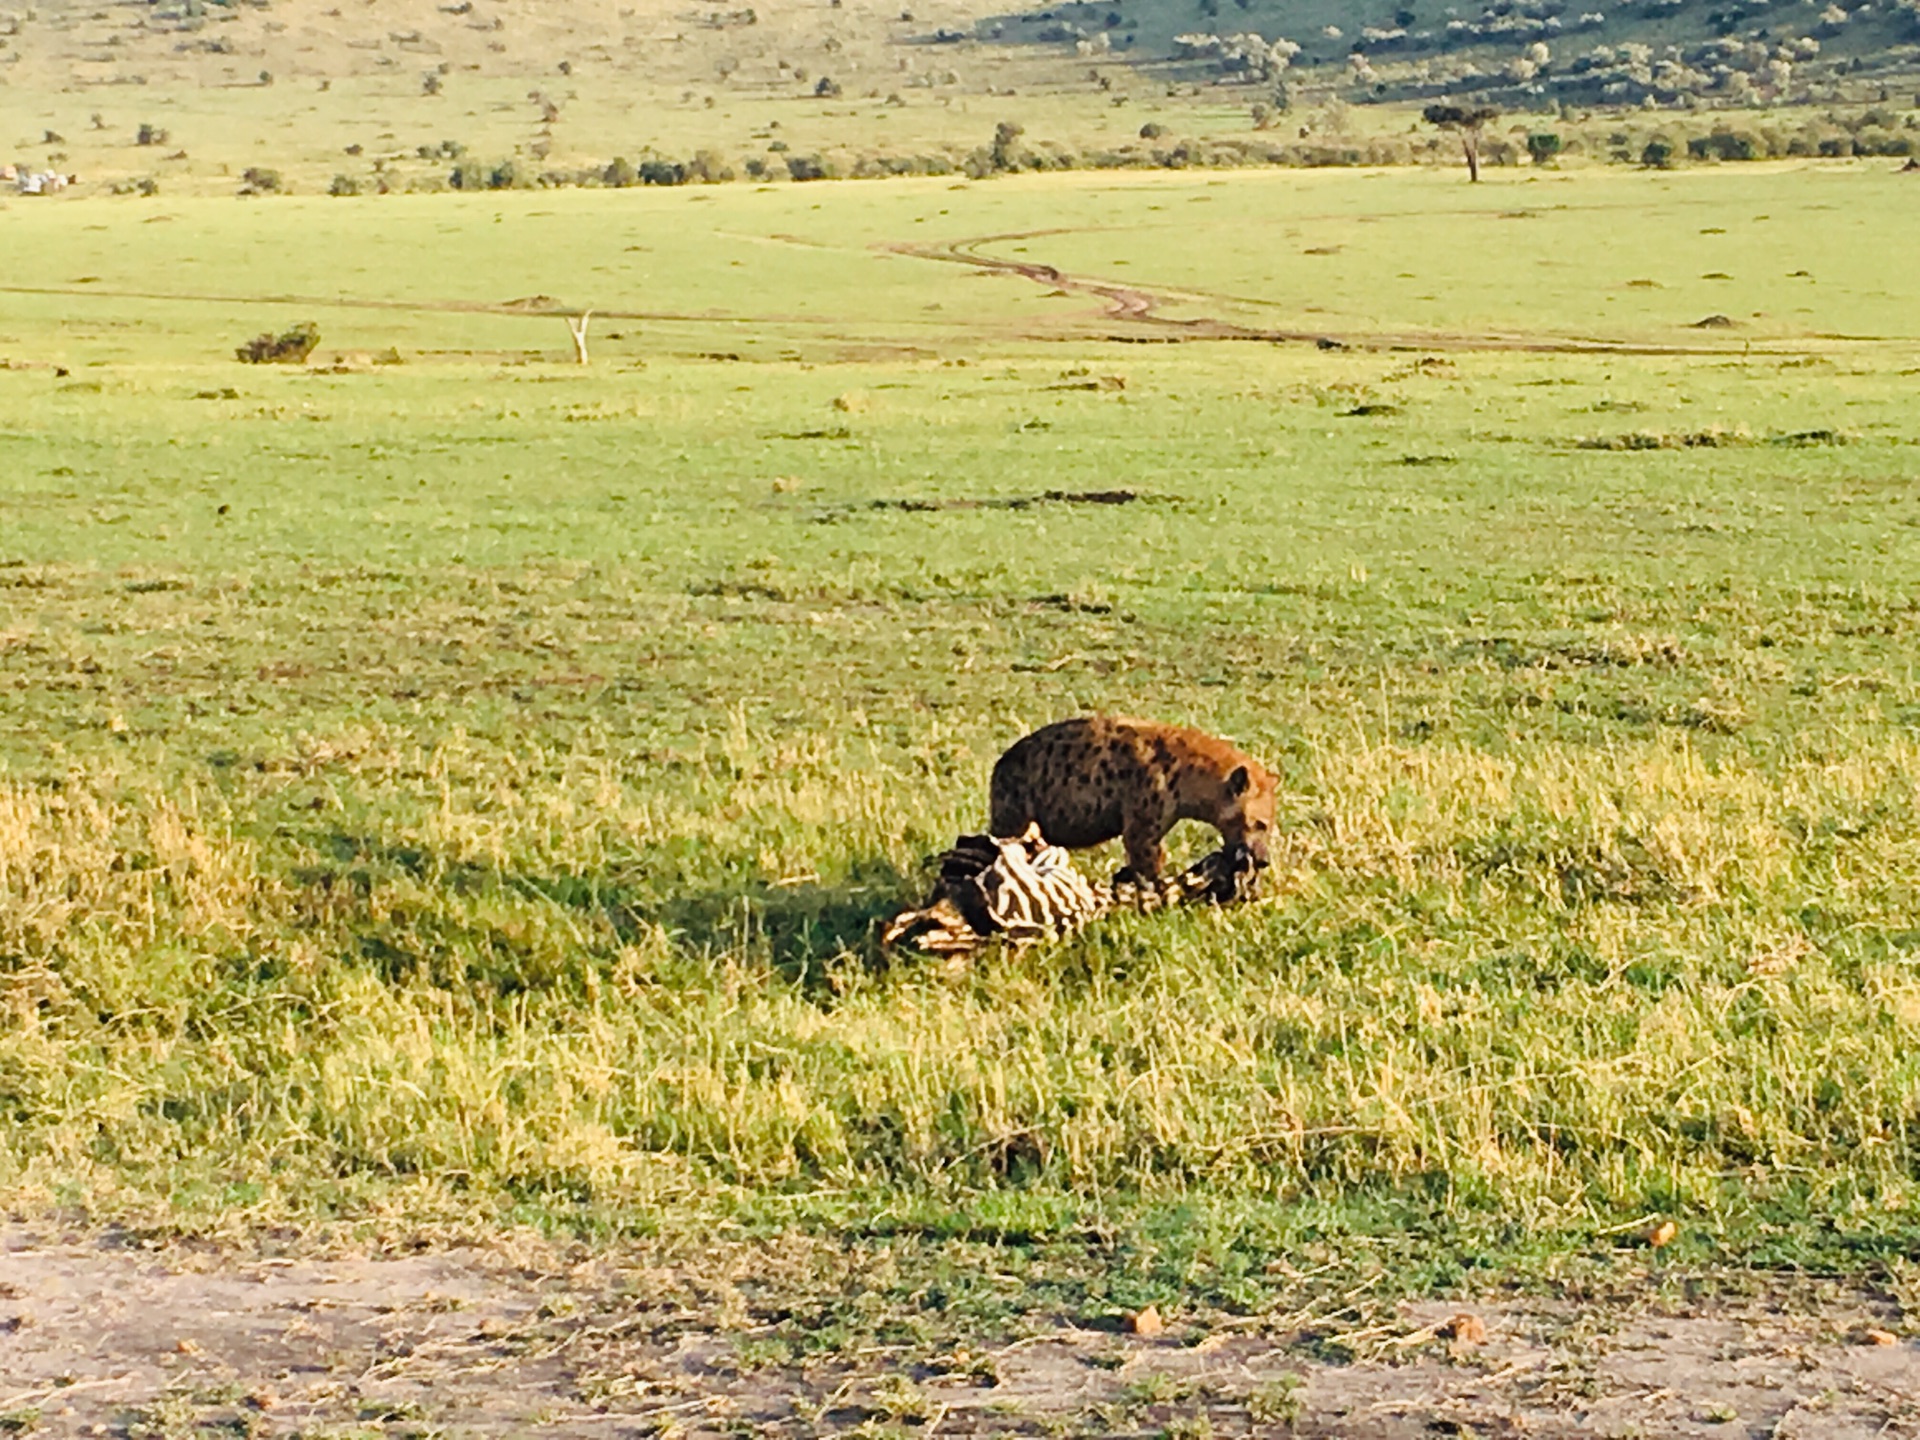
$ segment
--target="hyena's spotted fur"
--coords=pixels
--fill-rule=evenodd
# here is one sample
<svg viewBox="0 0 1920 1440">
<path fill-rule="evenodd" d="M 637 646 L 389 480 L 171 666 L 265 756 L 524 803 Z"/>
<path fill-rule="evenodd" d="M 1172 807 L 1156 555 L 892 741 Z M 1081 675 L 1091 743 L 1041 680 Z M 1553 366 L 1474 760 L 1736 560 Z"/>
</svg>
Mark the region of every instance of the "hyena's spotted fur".
<svg viewBox="0 0 1920 1440">
<path fill-rule="evenodd" d="M 990 830 L 995 836 L 1012 838 L 1036 823 L 1047 842 L 1073 850 L 1121 838 L 1131 874 L 1139 880 L 1157 881 L 1165 865 L 1163 838 L 1179 819 L 1198 819 L 1215 827 L 1228 847 L 1243 846 L 1264 866 L 1274 811 L 1274 780 L 1259 763 L 1227 741 L 1194 729 L 1127 717 L 1092 715 L 1059 721 L 1027 735 L 1008 749 L 993 768 L 990 797 Z"/>
</svg>

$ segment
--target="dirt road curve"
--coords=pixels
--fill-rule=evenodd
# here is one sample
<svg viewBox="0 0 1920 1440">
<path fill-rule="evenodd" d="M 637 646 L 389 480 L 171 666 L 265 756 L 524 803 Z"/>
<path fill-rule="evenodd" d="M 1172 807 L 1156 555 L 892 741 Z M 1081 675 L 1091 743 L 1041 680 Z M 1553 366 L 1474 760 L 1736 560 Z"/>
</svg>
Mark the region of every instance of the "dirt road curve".
<svg viewBox="0 0 1920 1440">
<path fill-rule="evenodd" d="M 143 1250 L 121 1239 L 18 1226 L 0 1229 L 0 1433 L 57 1435 L 330 1434 L 501 1435 L 822 1435 L 889 1423 L 910 1434 L 1261 1434 L 1410 1440 L 1418 1435 L 1873 1438 L 1920 1435 L 1920 1354 L 1892 1307 L 1860 1295 L 1806 1286 L 1680 1313 L 1649 1298 L 1592 1309 L 1555 1302 L 1408 1306 L 1384 1334 L 1346 1336 L 1360 1361 L 1327 1338 L 1172 1324 L 1153 1339 L 1053 1322 L 925 1356 L 886 1345 L 847 1355 L 828 1350 L 805 1364 L 763 1348 L 776 1326 L 720 1303 L 705 1315 L 665 1299 L 642 1266 L 598 1256 L 551 1266 L 468 1249 L 416 1255 L 281 1259 L 185 1247 Z M 1447 1321 L 1463 1308 L 1485 1324 L 1484 1342 L 1448 1341 Z"/>
<path fill-rule="evenodd" d="M 1089 294 L 1106 303 L 1101 319 L 1130 326 L 1103 338 L 1126 341 L 1224 340 L 1314 344 L 1337 349 L 1460 351 L 1676 356 L 1740 354 L 1739 346 L 1648 344 L 1604 338 L 1540 334 L 1415 331 L 1342 332 L 1250 326 L 1206 315 L 1178 318 L 1161 313 L 1171 305 L 1203 305 L 1231 298 L 1198 292 L 1169 290 L 1154 291 L 1069 273 L 1048 264 L 990 254 L 989 246 L 1072 233 L 1056 229 L 990 235 L 933 244 L 899 243 L 883 247 L 893 253 L 919 259 L 965 265 L 983 272 L 1016 276 L 1058 291 Z M 1757 353 L 1791 353 L 1792 347 L 1764 346 Z"/>
</svg>

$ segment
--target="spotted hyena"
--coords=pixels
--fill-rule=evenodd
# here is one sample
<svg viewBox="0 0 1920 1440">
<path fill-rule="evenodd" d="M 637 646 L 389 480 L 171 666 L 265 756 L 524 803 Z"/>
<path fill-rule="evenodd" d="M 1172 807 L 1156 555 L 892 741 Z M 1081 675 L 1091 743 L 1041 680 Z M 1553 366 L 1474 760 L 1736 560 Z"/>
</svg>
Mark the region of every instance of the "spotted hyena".
<svg viewBox="0 0 1920 1440">
<path fill-rule="evenodd" d="M 991 830 L 995 836 L 1017 836 L 1036 821 L 1048 841 L 1074 850 L 1121 838 L 1130 870 L 1140 879 L 1157 880 L 1165 863 L 1162 839 L 1179 819 L 1198 819 L 1215 827 L 1227 845 L 1244 844 L 1264 866 L 1274 810 L 1274 780 L 1261 765 L 1232 744 L 1197 730 L 1135 718 L 1095 715 L 1057 721 L 1018 740 L 995 764 L 990 790 Z"/>
</svg>

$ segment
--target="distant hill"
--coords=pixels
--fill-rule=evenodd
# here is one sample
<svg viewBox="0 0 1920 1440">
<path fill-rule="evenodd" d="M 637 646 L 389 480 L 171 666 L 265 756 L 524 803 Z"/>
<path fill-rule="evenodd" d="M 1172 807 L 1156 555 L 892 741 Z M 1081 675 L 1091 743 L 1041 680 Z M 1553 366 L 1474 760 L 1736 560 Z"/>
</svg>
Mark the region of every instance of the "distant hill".
<svg viewBox="0 0 1920 1440">
<path fill-rule="evenodd" d="M 773 179 L 957 171 L 1008 122 L 1031 138 L 1029 164 L 1400 163 L 1455 153 L 1393 104 L 1446 96 L 1501 108 L 1512 133 L 1491 145 L 1495 164 L 1525 158 L 1527 112 L 1553 112 L 1566 157 L 1636 164 L 1652 140 L 1691 158 L 1914 153 L 1919 136 L 1920 0 L 1639 0 L 1609 9 L 1610 0 L 1372 0 L 1082 0 L 1012 13 L 990 0 L 393 0 L 0 0 L 0 57 L 0 161 L 67 173 L 127 193 L 360 193 L 524 183 L 591 183 L 618 160 L 653 177 Z M 1755 124 L 1709 133 L 1750 107 Z M 1783 116 L 1781 108 L 1809 100 L 1826 107 Z M 1838 103 L 1850 106 L 1849 130 L 1835 129 Z"/>
<path fill-rule="evenodd" d="M 1507 103 L 1668 104 L 1689 95 L 1735 100 L 1803 99 L 1837 77 L 1891 77 L 1920 71 L 1920 0 L 1466 0 L 1372 0 L 1083 0 L 1013 13 L 981 0 L 727 0 L 717 4 L 608 0 L 79 0 L 38 0 L 0 15 L 0 86 L 39 91 L 106 86 L 241 86 L 272 82 L 458 73 L 533 79 L 620 80 L 652 87 L 707 86 L 729 93 L 807 94 L 824 76 L 844 87 L 979 90 L 1086 74 L 1089 66 L 1141 68 L 1203 81 L 1337 86 L 1352 100 L 1405 98 L 1448 90 L 1485 91 Z"/>
</svg>

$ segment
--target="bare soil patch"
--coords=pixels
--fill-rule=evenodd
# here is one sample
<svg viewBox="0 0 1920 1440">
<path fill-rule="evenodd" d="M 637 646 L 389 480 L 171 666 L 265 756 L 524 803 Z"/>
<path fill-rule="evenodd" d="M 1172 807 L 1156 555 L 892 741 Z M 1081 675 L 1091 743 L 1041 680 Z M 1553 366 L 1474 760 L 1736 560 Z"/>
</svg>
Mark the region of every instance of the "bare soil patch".
<svg viewBox="0 0 1920 1440">
<path fill-rule="evenodd" d="M 1157 1334 L 1034 1318 L 1017 1334 L 983 1334 L 961 1346 L 884 1345 L 794 1353 L 770 1346 L 779 1320 L 721 1286 L 700 1306 L 640 1253 L 457 1248 L 421 1253 L 283 1255 L 174 1243 L 150 1249 L 128 1238 L 17 1224 L 0 1230 L 0 1422 L 15 1434 L 311 1433 L 333 1427 L 416 1435 L 831 1434 L 867 1423 L 923 1434 L 1283 1434 L 1391 1439 L 1430 1435 L 1855 1437 L 1920 1435 L 1920 1357 L 1892 1301 L 1835 1285 L 1783 1278 L 1742 1297 L 1681 1302 L 1651 1288 L 1592 1303 L 1550 1299 L 1426 1302 L 1402 1306 L 1389 1322 L 1340 1333 L 1295 1319 L 1271 1329 L 1169 1316 Z"/>
<path fill-rule="evenodd" d="M 1163 500 L 1169 497 L 1150 496 L 1125 488 L 1088 491 L 1070 491 L 1052 490 L 1029 496 L 942 499 L 916 498 L 876 499 L 867 503 L 867 508 L 875 510 L 899 510 L 911 512 L 932 512 L 950 510 L 1004 509 L 1021 510 L 1052 504 L 1077 505 L 1123 505 L 1143 501 Z"/>
</svg>

